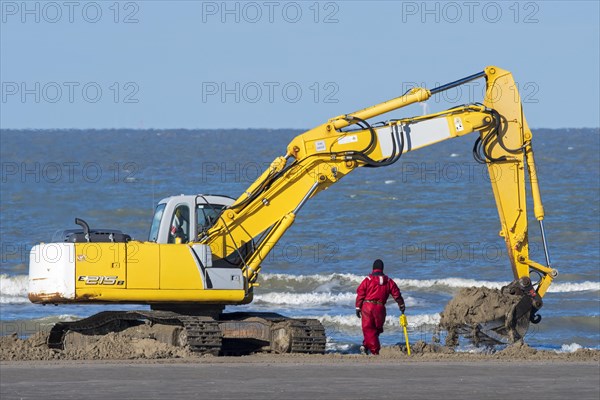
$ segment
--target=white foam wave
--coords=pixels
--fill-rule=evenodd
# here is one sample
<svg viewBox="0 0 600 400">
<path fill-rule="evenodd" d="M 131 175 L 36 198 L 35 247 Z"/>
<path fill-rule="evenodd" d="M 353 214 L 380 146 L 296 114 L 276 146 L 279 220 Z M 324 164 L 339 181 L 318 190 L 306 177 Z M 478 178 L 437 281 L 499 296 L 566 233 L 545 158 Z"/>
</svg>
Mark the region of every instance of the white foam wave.
<svg viewBox="0 0 600 400">
<path fill-rule="evenodd" d="M 335 352 L 345 352 L 349 351 L 352 347 L 357 347 L 357 345 L 355 345 L 344 343 L 339 343 L 334 341 L 330 341 L 328 336 L 326 343 L 326 351 Z"/>
<path fill-rule="evenodd" d="M 578 291 L 600 291 L 600 282 L 584 281 L 586 282 L 574 283 L 569 282 L 561 283 L 555 283 L 550 286 L 548 292 L 553 293 L 580 292 Z"/>
<path fill-rule="evenodd" d="M 28 298 L 24 297 L 4 296 L 0 296 L 0 304 L 29 304 L 30 302 Z"/>
<path fill-rule="evenodd" d="M 262 273 L 259 279 L 264 283 L 276 281 L 291 282 L 308 282 L 323 283 L 335 280 L 342 281 L 340 280 L 349 281 L 355 283 L 360 283 L 364 278 L 364 276 L 360 276 L 348 273 L 335 273 L 323 275 L 316 274 L 308 275 L 295 275 L 279 273 Z"/>
<path fill-rule="evenodd" d="M 75 321 L 80 319 L 82 318 L 75 315 L 67 314 L 61 314 L 59 315 L 55 315 L 42 317 L 36 320 L 37 321 L 42 323 L 49 322 L 54 322 L 57 320 L 63 322 L 68 322 Z"/>
<path fill-rule="evenodd" d="M 488 288 L 499 289 L 511 282 L 506 281 L 491 281 L 460 278 L 426 279 L 422 280 L 414 279 L 397 279 L 392 277 L 401 288 L 424 288 L 445 287 L 452 288 L 479 287 L 483 286 Z M 305 275 L 275 274 L 267 274 L 262 275 L 262 282 L 272 284 L 278 282 L 287 283 L 291 283 L 295 282 L 320 284 L 324 283 L 337 282 L 341 284 L 359 284 L 365 277 L 348 273 L 336 273 L 320 275 L 319 274 Z M 556 282 L 551 285 L 548 292 L 555 293 L 560 293 L 584 291 L 600 291 L 600 282 L 585 281 L 583 282 Z"/>
<path fill-rule="evenodd" d="M 336 304 L 337 306 L 347 304 L 353 306 L 357 295 L 353 292 L 332 293 L 334 292 L 301 293 L 285 292 L 269 292 L 262 294 L 255 294 L 254 299 L 256 302 L 285 305 L 314 306 Z M 407 306 L 412 307 L 420 304 L 420 302 L 411 296 L 403 296 Z"/>
<path fill-rule="evenodd" d="M 446 278 L 442 279 L 421 280 L 409 279 L 399 279 L 394 281 L 401 287 L 426 288 L 437 287 L 460 288 L 471 287 L 475 286 L 478 287 L 482 286 L 494 289 L 499 289 L 503 286 L 507 285 L 510 282 L 505 282 L 487 281 L 470 279 L 460 278 Z"/>
<path fill-rule="evenodd" d="M 357 318 L 354 314 L 350 315 L 330 315 L 326 314 L 322 315 L 305 317 L 310 318 L 318 319 L 325 327 L 332 326 L 340 328 L 347 327 L 357 328 L 361 327 L 361 320 Z M 407 315 L 408 328 L 416 328 L 424 326 L 436 326 L 440 320 L 440 315 L 437 313 L 433 314 L 427 314 Z M 399 327 L 399 317 L 392 315 L 388 315 L 385 322 L 385 326 L 392 327 Z"/>
<path fill-rule="evenodd" d="M 22 319 L 12 320 L 13 324 L 16 320 L 18 323 L 22 322 L 29 323 L 36 323 L 42 326 L 51 326 L 58 322 L 70 322 L 78 320 L 82 318 L 74 315 L 66 314 L 61 314 L 59 315 L 52 315 L 36 318 L 31 318 L 23 317 Z"/>
<path fill-rule="evenodd" d="M 482 286 L 494 289 L 499 289 L 511 283 L 507 281 L 503 282 L 487 281 L 459 278 L 444 278 L 446 279 L 432 280 L 404 280 L 402 279 L 396 280 L 399 286 L 404 287 L 410 287 L 423 288 L 441 286 L 446 286 L 452 288 L 462 288 L 475 286 L 478 287 Z M 549 293 L 561 293 L 585 291 L 600 291 L 600 282 L 584 281 L 586 282 L 563 282 L 553 283 L 548 290 Z"/>
<path fill-rule="evenodd" d="M 6 274 L 0 274 L 0 304 L 17 304 L 30 303 L 27 297 L 28 293 L 28 276 L 24 275 L 10 276 Z"/>
<path fill-rule="evenodd" d="M 555 352 L 560 353 L 572 353 L 578 350 L 583 348 L 582 346 L 577 343 L 573 343 L 569 344 L 564 344 L 562 345 L 560 350 L 555 350 Z"/>
<path fill-rule="evenodd" d="M 254 296 L 255 301 L 266 303 L 270 303 L 284 305 L 305 305 L 312 306 L 317 305 L 350 303 L 353 302 L 356 296 L 354 293 L 333 293 L 329 292 L 323 293 L 301 293 L 279 292 L 270 292 L 272 293 L 258 294 Z"/>
<path fill-rule="evenodd" d="M 265 283 L 273 283 L 277 281 L 286 282 L 314 283 L 318 284 L 330 282 L 334 282 L 359 284 L 366 276 L 347 273 L 335 273 L 323 275 L 316 274 L 308 275 L 272 274 L 262 274 L 262 281 Z M 458 288 L 476 286 L 484 286 L 492 288 L 500 288 L 510 282 L 498 282 L 459 278 L 429 279 L 431 280 L 403 279 L 397 279 L 392 277 L 397 284 L 402 287 L 428 288 L 436 286 L 444 286 L 454 288 Z"/>
<path fill-rule="evenodd" d="M 27 295 L 28 287 L 28 275 L 22 275 L 10 276 L 6 274 L 0 274 L 0 294 L 7 296 L 20 296 Z"/>
</svg>

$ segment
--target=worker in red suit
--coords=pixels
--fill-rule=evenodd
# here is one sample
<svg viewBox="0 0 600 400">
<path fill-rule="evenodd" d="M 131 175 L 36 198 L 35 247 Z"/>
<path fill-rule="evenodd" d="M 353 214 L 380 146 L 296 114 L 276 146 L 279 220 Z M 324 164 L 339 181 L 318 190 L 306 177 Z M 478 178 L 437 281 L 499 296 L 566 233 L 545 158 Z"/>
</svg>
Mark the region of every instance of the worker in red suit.
<svg viewBox="0 0 600 400">
<path fill-rule="evenodd" d="M 364 339 L 361 348 L 361 353 L 367 354 L 367 351 L 375 355 L 379 354 L 380 347 L 379 336 L 383 331 L 383 327 L 386 316 L 386 309 L 385 305 L 388 298 L 391 295 L 398 305 L 401 312 L 404 313 L 405 309 L 405 304 L 400 291 L 395 282 L 383 273 L 384 264 L 382 260 L 378 259 L 374 261 L 372 273 L 363 280 L 357 289 L 356 308 L 356 316 L 362 320 L 362 327 Z"/>
</svg>

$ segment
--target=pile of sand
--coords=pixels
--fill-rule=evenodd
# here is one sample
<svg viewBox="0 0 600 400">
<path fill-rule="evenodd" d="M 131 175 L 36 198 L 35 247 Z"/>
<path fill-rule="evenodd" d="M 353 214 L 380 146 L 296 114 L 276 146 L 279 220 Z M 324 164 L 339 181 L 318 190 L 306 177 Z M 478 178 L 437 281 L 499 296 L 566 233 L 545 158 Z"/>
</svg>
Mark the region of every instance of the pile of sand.
<svg viewBox="0 0 600 400">
<path fill-rule="evenodd" d="M 26 339 L 19 339 L 16 335 L 0 337 L 0 361 L 54 360 L 141 360 L 182 359 L 193 362 L 199 361 L 205 357 L 215 361 L 222 359 L 209 356 L 200 357 L 190 352 L 185 348 L 170 345 L 156 340 L 148 327 L 143 325 L 120 332 L 97 337 L 71 338 L 72 345 L 64 350 L 49 349 L 46 344 L 47 334 L 40 332 Z M 407 356 L 406 345 L 385 346 L 381 349 L 380 356 L 363 356 L 355 354 L 333 354 L 317 355 L 295 354 L 258 354 L 250 356 L 222 358 L 224 362 L 231 359 L 246 362 L 280 362 L 313 363 L 337 361 L 342 362 L 347 361 L 374 362 L 378 360 L 421 361 L 474 361 L 497 360 L 503 361 L 520 360 L 545 361 L 600 361 L 600 350 L 580 349 L 571 353 L 564 353 L 537 350 L 520 341 L 508 346 L 499 352 L 490 347 L 483 351 L 471 352 L 459 352 L 451 348 L 433 343 L 427 343 L 421 340 L 411 344 L 411 356 Z"/>
<path fill-rule="evenodd" d="M 449 301 L 441 315 L 439 327 L 447 331 L 446 346 L 457 346 L 459 334 L 469 334 L 473 342 L 477 343 L 482 328 L 492 326 L 497 328 L 512 342 L 519 340 L 526 331 L 528 324 L 528 316 L 524 318 L 525 326 L 520 325 L 521 330 L 517 331 L 511 324 L 514 306 L 521 300 L 522 296 L 506 294 L 497 289 L 481 287 L 462 288 L 455 297 Z"/>
<path fill-rule="evenodd" d="M 0 360 L 49 360 L 61 358 L 59 353 L 49 349 L 46 343 L 47 334 L 43 332 L 38 332 L 25 340 L 19 339 L 17 335 L 3 336 L 0 337 Z"/>
<path fill-rule="evenodd" d="M 559 352 L 548 350 L 537 350 L 527 345 L 524 341 L 520 340 L 512 344 L 498 348 L 494 347 L 488 347 L 466 352 L 464 351 L 455 351 L 454 348 L 440 345 L 435 343 L 429 343 L 419 340 L 411 345 L 411 356 L 407 356 L 407 350 L 405 344 L 399 343 L 395 346 L 383 347 L 380 352 L 380 357 L 388 359 L 398 359 L 432 361 L 473 361 L 496 360 L 508 361 L 515 360 L 540 361 L 600 361 L 600 351 L 582 348 L 570 353 Z"/>
<path fill-rule="evenodd" d="M 15 335 L 0 337 L 0 360 L 52 360 L 59 359 L 82 360 L 121 359 L 150 359 L 181 358 L 190 356 L 190 352 L 185 348 L 172 345 L 157 340 L 157 327 L 146 325 L 141 325 L 101 336 L 85 336 L 78 333 L 69 333 L 65 339 L 65 350 L 50 349 L 47 345 L 47 333 L 39 332 L 26 339 L 20 339 Z"/>
<path fill-rule="evenodd" d="M 444 346 L 434 343 L 427 343 L 422 340 L 416 342 L 411 344 L 411 355 L 420 356 L 434 354 L 440 355 L 441 354 L 455 354 L 455 350 L 450 347 Z M 382 347 L 380 354 L 383 356 L 390 357 L 408 355 L 407 350 L 407 346 L 403 343 L 399 343 L 394 346 Z"/>
<path fill-rule="evenodd" d="M 551 360 L 584 361 L 596 361 L 600 360 L 600 351 L 581 348 L 573 352 L 567 353 L 559 353 L 552 351 L 547 351 L 537 350 L 527 345 L 523 340 L 520 340 L 499 351 L 492 354 L 496 358 L 511 360 L 514 359 L 538 360 L 542 361 Z"/>
</svg>

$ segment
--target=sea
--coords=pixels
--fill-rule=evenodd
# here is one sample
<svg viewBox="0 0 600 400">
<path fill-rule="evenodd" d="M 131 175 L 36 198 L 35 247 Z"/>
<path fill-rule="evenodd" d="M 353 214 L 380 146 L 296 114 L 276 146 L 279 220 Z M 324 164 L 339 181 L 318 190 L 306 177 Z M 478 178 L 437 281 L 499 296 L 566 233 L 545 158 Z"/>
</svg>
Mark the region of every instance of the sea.
<svg viewBox="0 0 600 400">
<path fill-rule="evenodd" d="M 462 287 L 479 286 L 501 288 L 513 279 L 504 244 L 498 234 L 500 227 L 487 169 L 473 160 L 474 134 L 405 154 L 396 164 L 384 168 L 360 168 L 308 202 L 298 215 L 294 224 L 264 262 L 253 304 L 227 307 L 227 311 L 271 311 L 294 317 L 317 317 L 326 328 L 329 352 L 354 353 L 362 341 L 360 322 L 354 311 L 355 289 L 369 272 L 375 259 L 383 259 L 386 272 L 399 286 L 407 304 L 408 332 L 411 342 L 444 336 L 435 330 L 445 305 Z M 103 310 L 147 309 L 138 305 L 34 305 L 27 300 L 28 253 L 35 243 L 49 242 L 58 230 L 75 228 L 74 217 L 85 219 L 94 228 L 117 228 L 139 240 L 147 240 L 155 203 L 166 196 L 182 194 L 220 194 L 238 197 L 275 158 L 285 154 L 287 144 L 302 131 L 289 129 L 145 130 L 114 129 L 110 130 L 0 130 L 1 160 L 0 219 L 1 236 L 0 291 L 0 336 L 16 333 L 23 337 L 60 321 L 75 320 Z M 531 325 L 525 340 L 533 348 L 568 352 L 583 348 L 600 349 L 600 131 L 595 129 L 534 129 L 533 146 L 538 167 L 538 179 L 546 212 L 545 225 L 551 265 L 560 272 L 544 298 L 540 324 Z M 382 344 L 391 345 L 404 341 L 395 304 L 390 301 Z M 546 264 L 538 226 L 529 203 L 531 259 Z M 461 341 L 460 351 L 482 351 L 466 341 Z"/>
</svg>

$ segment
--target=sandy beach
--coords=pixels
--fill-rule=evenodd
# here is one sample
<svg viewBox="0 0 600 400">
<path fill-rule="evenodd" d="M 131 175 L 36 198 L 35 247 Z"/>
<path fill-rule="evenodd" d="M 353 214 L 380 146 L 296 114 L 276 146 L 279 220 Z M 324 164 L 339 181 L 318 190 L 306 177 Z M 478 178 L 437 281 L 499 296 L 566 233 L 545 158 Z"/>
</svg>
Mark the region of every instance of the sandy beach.
<svg viewBox="0 0 600 400">
<path fill-rule="evenodd" d="M 0 394 L 2 399 L 38 399 L 103 398 L 149 399 L 158 398 L 264 399 L 305 399 L 309 398 L 342 399 L 454 398 L 469 399 L 505 399 L 512 396 L 531 397 L 544 393 L 544 399 L 562 399 L 573 396 L 579 399 L 597 399 L 600 394 L 600 351 L 584 349 L 571 352 L 539 351 L 520 342 L 499 351 L 475 352 L 457 352 L 447 347 L 418 341 L 412 344 L 413 353 L 409 357 L 402 346 L 383 347 L 380 356 L 332 353 L 321 355 L 289 354 L 259 354 L 237 357 L 219 357 L 193 354 L 182 348 L 175 348 L 148 338 L 133 338 L 122 335 L 108 335 L 93 343 L 63 351 L 48 349 L 44 342 L 45 334 L 41 332 L 25 340 L 10 335 L 0 338 Z"/>
<path fill-rule="evenodd" d="M 254 399 L 395 399 L 404 398 L 485 399 L 528 398 L 543 395 L 544 399 L 598 399 L 600 392 L 599 378 L 600 368 L 598 361 L 512 361 L 493 359 L 470 361 L 433 360 L 425 358 L 399 359 L 336 355 L 314 356 L 287 356 L 258 355 L 243 357 L 208 357 L 180 360 L 94 361 L 36 361 L 0 363 L 1 374 L 0 392 L 2 399 L 46 399 L 103 398 L 151 399 L 168 398 Z"/>
</svg>

